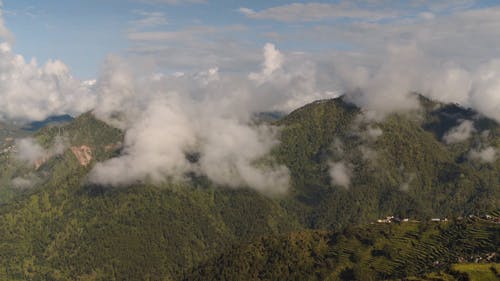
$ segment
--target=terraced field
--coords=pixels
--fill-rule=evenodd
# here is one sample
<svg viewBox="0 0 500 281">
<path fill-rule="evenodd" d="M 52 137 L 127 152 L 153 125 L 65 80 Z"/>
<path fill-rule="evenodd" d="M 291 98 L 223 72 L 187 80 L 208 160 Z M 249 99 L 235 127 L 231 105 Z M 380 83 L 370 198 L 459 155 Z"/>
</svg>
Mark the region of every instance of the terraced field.
<svg viewBox="0 0 500 281">
<path fill-rule="evenodd" d="M 486 264 L 477 272 L 464 265 L 454 265 L 458 260 L 470 257 L 482 257 L 495 252 L 498 260 L 500 224 L 478 219 L 465 219 L 460 221 L 389 224 L 377 223 L 364 227 L 347 229 L 342 232 L 316 231 L 303 231 L 283 236 L 269 236 L 249 244 L 236 246 L 214 259 L 193 270 L 184 280 L 235 280 L 242 277 L 246 280 L 398 280 L 412 276 L 409 280 L 455 280 L 462 273 L 472 276 L 486 276 L 492 263 Z"/>
</svg>

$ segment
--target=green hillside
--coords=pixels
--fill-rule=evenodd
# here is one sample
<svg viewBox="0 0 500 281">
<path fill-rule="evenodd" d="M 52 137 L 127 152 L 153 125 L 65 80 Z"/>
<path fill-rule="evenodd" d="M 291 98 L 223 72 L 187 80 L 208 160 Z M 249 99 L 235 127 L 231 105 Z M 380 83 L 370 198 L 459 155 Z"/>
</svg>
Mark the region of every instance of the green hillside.
<svg viewBox="0 0 500 281">
<path fill-rule="evenodd" d="M 302 261 L 303 249 L 318 247 L 318 256 L 329 254 L 320 260 L 308 257 L 301 266 L 318 276 L 347 276 L 357 274 L 398 277 L 403 273 L 418 276 L 432 269 L 426 261 L 446 252 L 448 265 L 464 249 L 491 250 L 492 243 L 498 245 L 498 237 L 490 239 L 499 230 L 477 222 L 468 224 L 432 225 L 425 224 L 393 226 L 379 225 L 359 229 L 365 237 L 353 239 L 358 229 L 353 226 L 366 224 L 387 215 L 426 220 L 432 217 L 454 217 L 472 214 L 486 214 L 500 208 L 500 160 L 490 163 L 467 159 L 468 151 L 487 146 L 500 147 L 500 130 L 498 124 L 459 107 L 442 105 L 423 99 L 424 111 L 403 115 L 392 115 L 382 121 L 370 121 L 362 118 L 361 110 L 338 99 L 312 103 L 276 121 L 268 120 L 279 127 L 281 143 L 271 152 L 278 162 L 286 165 L 291 172 L 292 185 L 288 194 L 271 198 L 248 189 L 233 190 L 216 186 L 203 177 L 193 177 L 191 182 L 180 184 L 168 183 L 157 185 L 147 183 L 115 188 L 88 184 L 86 177 L 94 163 L 119 155 L 124 132 L 111 127 L 87 113 L 67 124 L 46 127 L 35 133 L 34 138 L 47 149 L 59 137 L 65 138 L 69 146 L 63 153 L 47 159 L 36 169 L 16 161 L 11 154 L 3 155 L 0 162 L 1 191 L 13 190 L 12 179 L 16 177 L 37 177 L 36 185 L 16 192 L 1 200 L 0 211 L 0 280 L 178 280 L 196 268 L 213 271 L 213 259 L 221 254 L 227 264 L 242 257 L 227 254 L 229 249 L 250 241 L 270 242 L 269 257 L 279 253 L 291 236 L 301 247 L 292 249 L 287 258 Z M 461 119 L 472 119 L 477 129 L 466 142 L 448 145 L 442 141 L 443 134 L 459 123 Z M 331 161 L 344 161 L 351 169 L 350 184 L 347 188 L 332 183 L 329 171 Z M 71 148 L 90 148 L 92 159 L 88 166 L 82 166 Z M 450 245 L 447 241 L 463 241 L 467 243 L 454 250 L 443 250 Z M 347 243 L 331 240 L 340 230 Z M 265 266 L 257 269 L 272 275 L 278 272 Z M 388 255 L 383 248 L 389 242 L 394 246 Z M 298 270 L 289 268 L 290 279 Z M 258 253 L 248 249 L 249 258 Z M 281 273 L 281 261 L 274 260 Z M 376 256 L 373 260 L 369 258 L 373 250 Z M 356 267 L 358 259 L 364 265 Z M 346 268 L 337 267 L 340 261 Z"/>
<path fill-rule="evenodd" d="M 0 280 L 163 280 L 179 274 L 186 268 L 219 251 L 226 245 L 260 235 L 271 233 L 286 232 L 301 227 L 286 215 L 276 202 L 254 192 L 216 189 L 208 185 L 203 187 L 170 185 L 160 186 L 141 185 L 124 188 L 113 188 L 87 185 L 85 179 L 90 167 L 82 167 L 69 149 L 63 155 L 57 156 L 43 164 L 36 173 L 42 174 L 48 171 L 46 180 L 39 187 L 24 193 L 14 201 L 0 208 Z M 96 158 L 102 160 L 116 153 L 105 149 L 108 144 L 121 140 L 121 133 L 87 114 L 78 118 L 72 123 L 62 128 L 54 127 L 42 130 L 35 136 L 44 144 L 48 144 L 56 135 L 63 134 L 70 136 L 71 145 L 89 145 L 96 154 Z"/>
<path fill-rule="evenodd" d="M 398 224 L 379 223 L 357 228 L 349 228 L 341 232 L 317 231 L 304 231 L 281 235 L 274 235 L 261 238 L 253 242 L 235 246 L 221 255 L 194 269 L 183 280 L 400 280 L 408 276 L 410 280 L 460 280 L 464 273 L 473 280 L 487 280 L 474 278 L 479 274 L 496 277 L 489 268 L 497 266 L 493 263 L 471 264 L 454 264 L 462 257 L 484 257 L 500 250 L 500 225 L 489 222 L 476 220 L 455 222 L 427 223 L 410 222 Z"/>
<path fill-rule="evenodd" d="M 445 123 L 439 118 L 448 107 L 426 100 L 422 102 L 432 103 L 433 110 L 403 115 L 392 115 L 381 122 L 366 121 L 360 118 L 360 110 L 337 99 L 310 104 L 293 112 L 276 124 L 282 126 L 282 142 L 275 152 L 276 157 L 292 171 L 294 200 L 286 208 L 300 218 L 311 228 L 339 229 L 353 223 L 364 223 L 392 214 L 404 217 L 428 218 L 433 216 L 452 217 L 466 214 L 483 213 L 500 208 L 500 158 L 493 163 L 466 160 L 468 150 L 480 144 L 500 148 L 500 128 L 494 121 L 482 118 L 474 121 L 484 131 L 477 131 L 464 143 L 447 145 L 437 135 L 436 123 Z M 330 184 L 328 163 L 333 160 L 345 162 L 352 166 L 351 184 L 348 189 Z M 376 138 L 371 138 L 366 133 L 376 127 L 382 134 Z M 456 123 L 463 118 L 467 110 L 458 108 Z M 446 125 L 439 125 L 445 132 L 457 124 L 448 121 Z M 486 129 L 490 133 L 486 139 L 480 136 Z"/>
</svg>

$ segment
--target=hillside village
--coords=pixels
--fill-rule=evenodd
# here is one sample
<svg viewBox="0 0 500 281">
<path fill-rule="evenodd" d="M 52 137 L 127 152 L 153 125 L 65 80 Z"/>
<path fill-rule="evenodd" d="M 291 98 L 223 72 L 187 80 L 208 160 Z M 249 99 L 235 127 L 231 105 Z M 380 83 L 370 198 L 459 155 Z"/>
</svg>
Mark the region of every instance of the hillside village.
<svg viewBox="0 0 500 281">
<path fill-rule="evenodd" d="M 400 218 L 393 215 L 383 218 L 377 219 L 376 223 L 417 223 L 421 222 L 421 220 L 406 218 Z M 496 216 L 488 214 L 480 215 L 478 216 L 470 214 L 472 215 L 467 216 L 468 219 L 481 220 L 485 222 L 495 223 L 496 224 L 500 224 L 500 216 Z M 445 217 L 446 218 L 431 218 L 427 221 L 434 222 L 438 222 L 445 223 L 449 221 L 449 219 Z M 460 216 L 459 216 L 454 219 L 458 221 L 464 220 L 464 217 Z"/>
</svg>

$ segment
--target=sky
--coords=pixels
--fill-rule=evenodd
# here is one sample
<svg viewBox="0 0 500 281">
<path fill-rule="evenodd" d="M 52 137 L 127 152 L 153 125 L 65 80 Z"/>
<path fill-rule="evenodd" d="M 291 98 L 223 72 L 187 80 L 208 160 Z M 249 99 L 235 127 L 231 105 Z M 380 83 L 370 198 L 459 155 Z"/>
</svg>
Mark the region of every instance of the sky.
<svg viewBox="0 0 500 281">
<path fill-rule="evenodd" d="M 139 55 L 158 62 L 159 67 L 172 71 L 186 71 L 201 63 L 239 72 L 258 59 L 258 53 L 263 43 L 272 42 L 285 51 L 330 57 L 347 52 L 359 52 L 363 55 L 380 53 L 389 44 L 400 43 L 413 40 L 443 59 L 455 57 L 470 65 L 478 64 L 499 51 L 498 39 L 494 38 L 498 27 L 498 17 L 497 1 L 456 0 L 430 1 L 423 0 L 403 1 L 372 0 L 368 1 L 245 1 L 189 0 L 48 0 L 44 1 L 28 0 L 4 0 L 4 16 L 6 25 L 15 36 L 14 50 L 28 59 L 34 56 L 40 63 L 52 59 L 59 59 L 67 65 L 75 76 L 81 79 L 89 79 L 97 77 L 105 58 L 112 53 L 127 56 Z M 433 30 L 433 23 L 442 25 L 432 36 L 424 34 Z M 460 46 L 442 46 L 443 42 Z"/>
<path fill-rule="evenodd" d="M 216 184 L 235 188 L 249 187 L 267 194 L 286 193 L 290 182 L 288 168 L 270 160 L 262 161 L 279 142 L 279 129 L 270 124 L 254 124 L 255 113 L 278 111 L 286 113 L 313 101 L 341 96 L 361 109 L 361 122 L 368 123 L 367 139 L 375 138 L 385 133 L 376 124 L 392 113 L 418 113 L 421 106 L 413 92 L 418 92 L 434 100 L 473 108 L 481 115 L 500 121 L 500 6 L 497 1 L 452 0 L 366 0 L 309 2 L 273 1 L 157 0 L 14 1 L 4 0 L 0 12 L 0 121 L 32 121 L 63 114 L 75 116 L 90 110 L 99 119 L 122 130 L 125 135 L 122 146 L 121 155 L 94 165 L 87 179 L 98 184 L 121 186 L 142 181 L 162 182 L 174 180 L 182 183 L 188 174 L 204 175 Z M 463 122 L 444 136 L 443 143 L 450 145 L 466 141 L 477 130 L 472 123 Z M 330 174 L 335 185 L 348 187 L 354 169 L 350 163 L 332 162 Z M 470 150 L 470 158 L 493 163 L 500 154 L 496 148 L 485 142 Z M 32 163 L 41 155 L 54 155 L 60 146 L 46 152 L 33 141 L 20 142 L 26 150 L 25 160 Z M 200 155 L 197 162 L 188 161 L 185 154 Z M 490 132 L 479 132 L 487 137 Z"/>
</svg>

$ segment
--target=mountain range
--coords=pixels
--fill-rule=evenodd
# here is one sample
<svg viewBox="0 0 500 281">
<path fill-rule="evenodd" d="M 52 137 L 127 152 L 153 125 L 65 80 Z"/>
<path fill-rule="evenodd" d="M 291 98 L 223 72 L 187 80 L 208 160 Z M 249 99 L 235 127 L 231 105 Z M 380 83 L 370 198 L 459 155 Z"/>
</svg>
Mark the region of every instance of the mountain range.
<svg viewBox="0 0 500 281">
<path fill-rule="evenodd" d="M 0 279 L 5 280 L 367 280 L 414 278 L 408 280 L 466 280 L 467 275 L 454 268 L 461 258 L 468 262 L 470 256 L 485 258 L 494 253 L 486 274 L 493 274 L 500 249 L 500 225 L 494 221 L 500 214 L 500 125 L 495 121 L 455 104 L 443 104 L 418 95 L 421 109 L 410 112 L 390 114 L 381 118 L 373 118 L 343 98 L 316 101 L 285 115 L 275 112 L 256 115 L 256 122 L 279 128 L 279 142 L 267 157 L 289 169 L 290 186 L 286 194 L 276 195 L 263 194 L 244 187 L 236 189 L 215 184 L 202 174 L 187 174 L 188 181 L 167 181 L 160 183 L 147 180 L 119 187 L 96 184 L 87 179 L 94 164 L 123 154 L 124 132 L 98 119 L 90 111 L 73 119 L 65 118 L 61 124 L 46 124 L 31 135 L 33 139 L 46 152 L 33 161 L 23 161 L 16 155 L 21 144 L 10 138 L 0 158 L 1 205 L 0 210 Z M 375 222 L 388 216 L 397 218 L 397 222 Z M 195 153 L 185 155 L 192 163 L 199 160 Z"/>
</svg>

